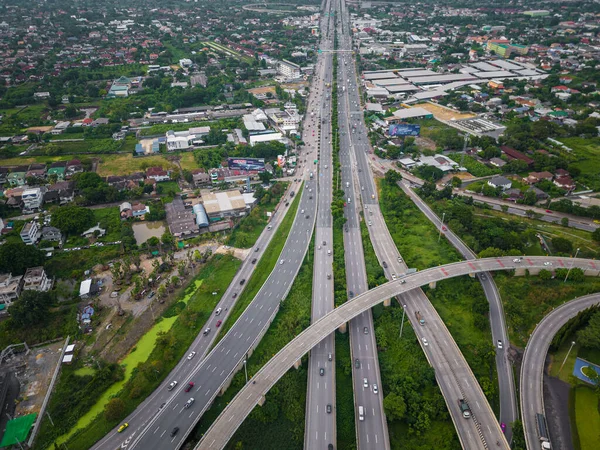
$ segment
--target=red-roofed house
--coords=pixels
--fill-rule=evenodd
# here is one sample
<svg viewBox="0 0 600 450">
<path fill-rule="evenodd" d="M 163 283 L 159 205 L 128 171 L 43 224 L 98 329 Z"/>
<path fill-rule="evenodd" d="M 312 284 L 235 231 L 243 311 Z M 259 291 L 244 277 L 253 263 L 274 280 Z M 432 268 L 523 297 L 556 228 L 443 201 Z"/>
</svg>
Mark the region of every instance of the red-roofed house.
<svg viewBox="0 0 600 450">
<path fill-rule="evenodd" d="M 153 179 L 157 182 L 168 181 L 170 180 L 170 176 L 168 171 L 163 170 L 162 167 L 158 166 L 159 167 L 151 167 L 147 169 L 146 174 L 147 178 L 149 178 Z"/>
<path fill-rule="evenodd" d="M 568 176 L 563 176 L 561 177 L 557 177 L 554 181 L 553 183 L 557 186 L 561 188 L 569 191 L 575 189 L 576 186 L 574 181 Z"/>
<path fill-rule="evenodd" d="M 518 151 L 514 149 L 507 146 L 501 146 L 500 148 L 503 153 L 507 155 L 510 160 L 514 159 L 518 159 L 527 163 L 528 167 L 529 166 L 533 165 L 534 161 L 533 159 Z"/>
</svg>

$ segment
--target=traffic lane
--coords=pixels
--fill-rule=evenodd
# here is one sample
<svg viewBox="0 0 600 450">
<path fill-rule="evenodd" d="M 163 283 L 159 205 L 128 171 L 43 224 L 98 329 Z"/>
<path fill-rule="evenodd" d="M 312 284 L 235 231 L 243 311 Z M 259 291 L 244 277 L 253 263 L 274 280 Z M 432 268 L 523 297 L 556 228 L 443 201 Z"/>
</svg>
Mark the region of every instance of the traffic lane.
<svg viewBox="0 0 600 450">
<path fill-rule="evenodd" d="M 543 398 L 543 375 L 547 353 L 551 342 L 556 334 L 564 325 L 567 321 L 574 317 L 580 312 L 600 302 L 600 294 L 596 293 L 572 300 L 556 308 L 539 322 L 528 340 L 523 357 L 523 363 L 520 376 L 521 396 L 520 397 L 525 435 L 528 448 L 535 448 L 539 443 L 537 432 L 535 414 L 540 413 L 545 414 Z"/>
<path fill-rule="evenodd" d="M 148 416 L 148 411 L 159 411 L 159 407 L 169 396 L 165 393 L 171 381 L 181 378 L 180 373 L 188 370 L 190 363 L 199 366 L 200 362 L 212 345 L 217 334 L 216 332 L 205 336 L 201 332 L 190 346 L 184 357 L 155 391 L 132 413 L 122 421 L 129 423 L 142 423 Z M 244 262 L 223 294 L 215 309 L 221 308 L 222 312 L 220 316 L 211 316 L 201 329 L 203 330 L 214 325 L 218 317 L 225 321 L 230 313 L 229 309 L 234 305 L 239 293 L 243 291 L 246 285 L 240 286 L 238 281 L 249 278 L 255 267 L 247 258 Z M 258 259 L 262 257 L 271 238 L 278 228 L 289 207 L 282 206 L 271 221 L 272 231 L 265 227 L 254 247 L 259 251 L 251 254 Z M 95 444 L 93 448 L 100 448 L 106 445 L 119 445 L 127 436 L 117 432 L 117 426 L 107 436 Z M 187 355 L 193 351 L 197 353 L 192 361 L 187 360 Z M 119 441 L 111 444 L 107 441 Z M 232 297 L 235 292 L 236 298 Z"/>
<path fill-rule="evenodd" d="M 248 325 L 252 327 L 251 332 L 245 335 L 243 333 L 237 334 L 236 325 L 241 322 L 241 317 L 230 331 L 234 333 L 236 341 L 233 345 L 225 343 L 222 345 L 226 346 L 229 345 L 231 351 L 238 350 L 232 360 L 239 357 L 237 361 L 226 361 L 231 364 L 228 364 L 221 362 L 221 365 L 215 363 L 214 365 L 208 364 L 208 370 L 212 369 L 211 375 L 218 375 L 214 373 L 218 369 L 222 370 L 218 376 L 221 377 L 231 372 L 239 363 L 247 350 L 249 344 L 251 344 L 251 338 L 253 341 L 253 335 L 257 334 L 257 330 L 261 328 L 267 319 L 258 317 L 260 315 L 260 311 L 256 311 L 257 316 L 254 317 L 247 315 L 244 322 L 250 322 Z M 262 315 L 270 316 L 271 311 L 279 301 L 275 299 L 279 297 L 286 291 L 290 284 L 291 280 L 284 281 L 284 283 L 281 283 L 281 276 L 286 273 L 287 269 L 279 268 L 278 271 L 279 276 L 276 282 L 276 286 L 271 286 L 271 288 L 265 290 L 265 294 L 270 294 L 266 297 L 273 297 L 273 293 L 275 296 L 271 302 L 276 304 L 264 309 L 267 311 Z M 214 393 L 215 388 L 221 387 L 214 384 L 219 382 L 216 377 L 211 377 L 211 380 L 206 382 L 203 386 L 207 386 L 205 397 L 209 396 L 209 393 Z M 300 258 L 292 258 L 290 253 L 286 253 L 286 246 L 288 252 L 295 252 L 299 253 L 300 249 L 286 243 L 284 248 L 284 252 L 288 257 L 289 260 L 293 261 L 299 265 Z M 292 228 L 296 233 L 299 229 L 302 233 L 303 220 L 300 220 L 300 226 L 298 226 L 298 219 L 296 219 Z M 301 204 L 306 204 L 309 202 L 304 195 L 301 199 Z M 134 442 L 133 446 L 140 444 L 146 448 L 146 444 L 139 441 Z M 145 435 L 149 435 L 146 429 L 145 432 L 139 439 L 143 439 Z M 168 426 L 172 425 L 173 421 L 167 421 Z M 221 342 L 225 342 L 228 336 L 226 335 Z M 254 321 L 256 318 L 256 325 L 252 326 Z M 290 274 L 294 273 L 290 268 Z M 296 238 L 296 245 L 299 240 Z M 245 326 L 244 324 L 237 326 Z M 247 337 L 244 341 L 243 337 Z M 260 308 L 262 311 L 262 304 Z M 209 355 L 208 360 L 211 355 Z"/>
</svg>

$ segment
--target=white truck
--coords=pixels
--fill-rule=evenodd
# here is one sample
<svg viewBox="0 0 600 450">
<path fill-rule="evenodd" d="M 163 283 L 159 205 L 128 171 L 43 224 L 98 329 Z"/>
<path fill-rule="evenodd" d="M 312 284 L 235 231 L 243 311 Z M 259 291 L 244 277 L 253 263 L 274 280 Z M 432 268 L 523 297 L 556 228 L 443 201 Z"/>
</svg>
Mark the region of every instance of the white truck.
<svg viewBox="0 0 600 450">
<path fill-rule="evenodd" d="M 364 410 L 363 406 L 359 406 L 359 421 L 364 421 Z"/>
<path fill-rule="evenodd" d="M 544 414 L 537 413 L 536 416 L 539 438 L 541 445 L 541 450 L 551 450 L 551 446 L 549 438 L 549 434 L 547 429 L 547 425 Z"/>
</svg>

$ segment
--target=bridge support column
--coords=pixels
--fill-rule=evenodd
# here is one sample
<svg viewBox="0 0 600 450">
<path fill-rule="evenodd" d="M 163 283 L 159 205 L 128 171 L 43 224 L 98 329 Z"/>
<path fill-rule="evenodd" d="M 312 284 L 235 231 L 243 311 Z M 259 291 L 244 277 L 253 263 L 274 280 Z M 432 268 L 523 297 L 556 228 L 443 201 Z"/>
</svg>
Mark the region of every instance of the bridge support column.
<svg viewBox="0 0 600 450">
<path fill-rule="evenodd" d="M 434 281 L 429 283 L 429 288 L 431 289 L 435 289 L 436 287 L 436 282 Z"/>
<path fill-rule="evenodd" d="M 224 395 L 224 394 L 231 384 L 232 378 L 233 377 L 229 378 L 221 388 L 218 395 L 220 396 Z"/>
<path fill-rule="evenodd" d="M 302 364 L 301 363 L 301 359 L 299 359 L 294 363 L 293 367 L 296 369 L 299 369 L 300 368 Z"/>
<path fill-rule="evenodd" d="M 266 398 L 263 394 L 258 402 L 259 407 L 260 406 L 263 406 L 266 400 Z"/>
<path fill-rule="evenodd" d="M 525 276 L 527 273 L 527 269 L 523 268 L 517 268 L 516 270 L 515 268 L 514 276 Z"/>
<path fill-rule="evenodd" d="M 391 299 L 386 299 L 385 301 L 384 299 L 383 305 L 384 307 L 388 307 L 391 306 Z"/>
<path fill-rule="evenodd" d="M 347 323 L 343 323 L 338 329 L 339 332 L 343 334 L 345 334 L 347 331 Z"/>
</svg>

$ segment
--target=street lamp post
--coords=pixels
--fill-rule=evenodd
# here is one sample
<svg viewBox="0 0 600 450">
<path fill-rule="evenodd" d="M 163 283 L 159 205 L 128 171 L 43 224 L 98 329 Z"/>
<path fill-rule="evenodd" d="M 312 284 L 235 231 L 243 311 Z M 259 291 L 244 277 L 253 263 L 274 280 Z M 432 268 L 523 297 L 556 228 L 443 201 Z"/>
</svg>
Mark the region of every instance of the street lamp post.
<svg viewBox="0 0 600 450">
<path fill-rule="evenodd" d="M 403 330 L 403 326 L 404 322 L 405 312 L 407 305 L 404 304 L 403 307 L 403 313 L 402 317 L 400 333 L 399 338 L 401 338 Z"/>
<path fill-rule="evenodd" d="M 580 249 L 581 248 L 577 248 L 576 251 L 574 258 L 572 262 L 565 277 L 564 282 L 566 283 L 567 280 L 571 270 L 573 267 L 575 261 L 574 260 L 575 259 L 577 258 L 578 253 Z"/>
<path fill-rule="evenodd" d="M 246 384 L 248 383 L 248 379 L 247 366 L 247 359 L 244 359 L 243 363 L 244 363 L 245 374 Z"/>
<path fill-rule="evenodd" d="M 572 340 L 571 345 L 563 361 L 563 362 L 560 367 L 558 373 L 560 376 L 560 373 L 563 367 L 566 362 L 567 358 L 568 358 L 571 351 L 573 347 L 576 343 L 577 342 L 573 341 Z"/>
<path fill-rule="evenodd" d="M 444 211 L 442 218 L 442 220 L 440 226 L 438 238 L 438 243 L 439 243 L 441 236 L 441 234 L 445 217 L 445 213 Z"/>
</svg>

